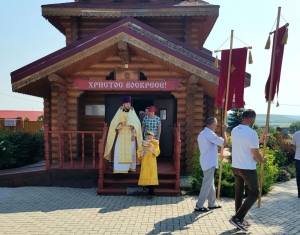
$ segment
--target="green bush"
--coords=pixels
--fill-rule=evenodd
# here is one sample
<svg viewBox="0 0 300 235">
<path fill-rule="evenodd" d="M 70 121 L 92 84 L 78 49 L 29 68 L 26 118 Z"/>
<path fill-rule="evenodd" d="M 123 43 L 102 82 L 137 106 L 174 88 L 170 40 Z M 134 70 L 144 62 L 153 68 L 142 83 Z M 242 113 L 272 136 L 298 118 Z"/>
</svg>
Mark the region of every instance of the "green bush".
<svg viewBox="0 0 300 235">
<path fill-rule="evenodd" d="M 199 193 L 199 190 L 202 185 L 203 176 L 203 172 L 200 166 L 199 158 L 200 154 L 199 148 L 195 148 L 194 151 L 194 155 L 192 159 L 193 169 L 193 171 L 191 175 L 188 179 L 188 182 L 191 186 L 192 191 L 196 193 Z"/>
<path fill-rule="evenodd" d="M 226 162 L 223 162 L 222 167 L 221 185 L 220 196 L 225 197 L 234 197 L 235 193 L 235 181 L 234 176 L 232 170 L 231 164 Z M 219 180 L 219 169 L 217 169 L 216 172 L 215 177 L 215 181 L 216 189 L 217 191 L 217 188 Z"/>
<path fill-rule="evenodd" d="M 274 165 L 275 163 L 278 167 L 282 167 L 287 165 L 287 159 L 288 161 L 287 155 L 288 154 L 280 149 L 276 149 L 272 151 L 274 151 Z"/>
<path fill-rule="evenodd" d="M 265 156 L 266 156 L 268 160 L 267 161 L 264 165 L 263 185 L 262 188 L 262 194 L 266 194 L 270 191 L 272 186 L 275 182 L 276 176 L 278 173 L 278 169 L 276 165 L 274 164 L 275 158 L 275 154 L 274 150 L 270 150 L 269 148 L 266 148 L 266 152 Z M 257 164 L 257 171 L 259 179 L 260 179 L 261 169 L 261 164 Z"/>
<path fill-rule="evenodd" d="M 44 158 L 44 143 L 43 134 L 41 133 L 32 134 L 24 132 L 14 132 L 9 134 L 5 133 L 1 133 L 0 138 L 0 143 L 2 140 L 5 147 L 5 151 L 2 147 L 0 158 L 0 169 L 5 169 L 24 166 L 30 164 L 35 163 Z"/>
<path fill-rule="evenodd" d="M 291 179 L 291 175 L 285 170 L 284 169 L 280 169 L 277 176 L 276 182 L 285 182 L 290 180 Z"/>
<path fill-rule="evenodd" d="M 291 178 L 295 178 L 296 176 L 296 169 L 294 164 L 290 164 L 287 166 L 281 168 L 285 170 L 291 175 Z"/>
<path fill-rule="evenodd" d="M 14 147 L 10 142 L 6 140 L 6 136 L 4 133 L 0 133 L 0 169 L 3 169 L 8 168 L 16 163 L 16 159 L 12 157 L 14 150 L 13 152 Z"/>
</svg>

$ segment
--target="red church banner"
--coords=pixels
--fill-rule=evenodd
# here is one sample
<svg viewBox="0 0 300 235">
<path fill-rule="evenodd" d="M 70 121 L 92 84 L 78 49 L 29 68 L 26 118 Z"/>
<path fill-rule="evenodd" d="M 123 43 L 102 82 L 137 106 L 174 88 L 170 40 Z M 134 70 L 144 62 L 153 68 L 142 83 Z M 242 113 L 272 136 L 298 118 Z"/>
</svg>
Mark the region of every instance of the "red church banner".
<svg viewBox="0 0 300 235">
<path fill-rule="evenodd" d="M 142 80 L 133 81 L 119 80 L 104 80 L 106 81 L 93 80 L 75 79 L 72 85 L 77 87 L 81 90 L 114 91 L 123 91 L 127 90 L 136 91 L 171 91 L 175 90 L 177 86 L 182 86 L 179 79 L 169 80 L 150 81 Z"/>
</svg>

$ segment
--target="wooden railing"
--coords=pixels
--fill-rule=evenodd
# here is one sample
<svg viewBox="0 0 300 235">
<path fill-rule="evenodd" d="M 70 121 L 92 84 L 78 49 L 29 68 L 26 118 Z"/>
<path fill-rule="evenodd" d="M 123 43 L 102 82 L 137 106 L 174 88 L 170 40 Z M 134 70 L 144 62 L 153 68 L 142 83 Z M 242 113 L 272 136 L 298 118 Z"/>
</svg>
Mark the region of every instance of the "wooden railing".
<svg viewBox="0 0 300 235">
<path fill-rule="evenodd" d="M 106 123 L 104 123 L 103 133 L 102 137 L 99 141 L 98 147 L 99 157 L 99 174 L 98 185 L 98 189 L 103 189 L 104 176 L 104 172 L 107 167 L 107 160 L 104 159 L 104 153 L 106 141 L 107 134 L 108 132 L 108 128 Z"/>
<path fill-rule="evenodd" d="M 100 131 L 65 131 L 61 127 L 59 131 L 51 131 L 50 132 L 49 127 L 46 123 L 44 126 L 44 132 L 45 150 L 46 170 L 49 170 L 51 166 L 51 163 L 49 147 L 49 140 L 50 142 L 49 135 L 52 134 L 57 134 L 58 142 L 58 168 L 63 168 L 64 164 L 63 165 L 65 158 L 65 141 L 69 141 L 69 149 L 70 167 L 68 168 L 74 168 L 74 162 L 73 153 L 72 146 L 73 148 L 72 141 L 72 137 L 75 133 L 81 135 L 81 168 L 84 169 L 85 167 L 85 135 L 92 135 L 92 145 L 93 143 L 92 152 L 92 168 L 96 169 L 96 146 L 95 141 L 96 143 L 96 139 L 95 135 L 98 134 L 102 134 L 102 132 L 104 136 L 104 132 Z M 107 130 L 107 126 L 104 126 L 104 130 L 106 128 Z M 68 137 L 68 140 L 65 140 L 65 137 Z"/>
<path fill-rule="evenodd" d="M 181 148 L 180 131 L 180 124 L 174 124 L 173 131 L 174 140 L 173 138 L 174 143 L 173 160 L 173 165 L 175 169 L 176 181 L 175 185 L 175 189 L 178 190 L 180 189 L 180 164 Z"/>
</svg>

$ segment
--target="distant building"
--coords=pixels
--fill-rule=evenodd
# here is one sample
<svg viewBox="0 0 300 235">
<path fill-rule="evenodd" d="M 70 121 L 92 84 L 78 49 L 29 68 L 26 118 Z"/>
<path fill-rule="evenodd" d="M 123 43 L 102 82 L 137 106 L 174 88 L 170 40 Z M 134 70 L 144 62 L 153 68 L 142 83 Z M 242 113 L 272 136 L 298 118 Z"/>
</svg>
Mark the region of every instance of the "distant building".
<svg viewBox="0 0 300 235">
<path fill-rule="evenodd" d="M 37 121 L 38 117 L 44 114 L 44 112 L 42 111 L 29 111 L 11 110 L 0 110 L 0 119 L 14 119 L 19 118 L 21 117 L 23 121 L 26 117 L 31 121 Z"/>
</svg>

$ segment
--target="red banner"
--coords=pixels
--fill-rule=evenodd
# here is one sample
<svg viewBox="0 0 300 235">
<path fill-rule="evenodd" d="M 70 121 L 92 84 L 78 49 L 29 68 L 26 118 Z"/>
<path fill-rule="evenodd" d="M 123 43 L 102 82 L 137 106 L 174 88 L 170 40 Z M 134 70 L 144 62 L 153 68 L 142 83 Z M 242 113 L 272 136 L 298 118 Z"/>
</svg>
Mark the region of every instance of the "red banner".
<svg viewBox="0 0 300 235">
<path fill-rule="evenodd" d="M 230 79 L 228 97 L 228 102 L 227 111 L 231 109 L 232 105 L 233 97 L 235 97 L 235 105 L 238 109 L 244 106 L 244 86 L 245 74 L 247 54 L 247 48 L 239 48 L 237 49 L 232 49 L 232 54 L 230 70 Z M 225 94 L 226 88 L 227 88 L 228 74 L 229 55 L 230 51 L 228 50 L 222 50 L 220 72 L 219 84 L 216 98 L 215 103 L 216 107 L 222 107 L 222 100 Z"/>
<path fill-rule="evenodd" d="M 278 96 L 279 89 L 280 77 L 282 65 L 283 56 L 284 52 L 284 44 L 282 44 L 282 40 L 287 29 L 284 25 L 283 27 L 279 28 L 278 31 L 277 46 L 273 46 L 272 55 L 271 59 L 272 57 L 273 59 L 273 54 L 276 53 L 275 55 L 274 68 L 272 85 L 272 89 L 270 92 L 270 86 L 272 63 L 272 58 L 271 60 L 270 73 L 267 81 L 265 87 L 265 98 L 267 102 L 269 99 L 269 94 L 271 91 L 271 101 L 273 101 L 276 92 Z M 275 32 L 274 34 L 273 43 L 275 43 Z"/>
<path fill-rule="evenodd" d="M 179 79 L 173 80 L 169 79 L 171 80 L 162 81 L 164 80 L 156 81 L 146 81 L 140 80 L 136 81 L 116 80 L 104 80 L 106 81 L 93 80 L 75 79 L 72 85 L 77 87 L 81 90 L 88 90 L 109 91 L 129 91 L 127 90 L 136 91 L 171 91 L 175 90 L 177 86 L 182 86 Z"/>
</svg>

